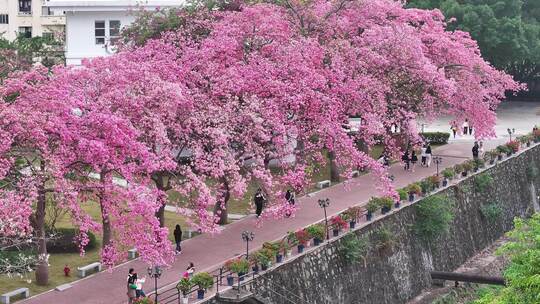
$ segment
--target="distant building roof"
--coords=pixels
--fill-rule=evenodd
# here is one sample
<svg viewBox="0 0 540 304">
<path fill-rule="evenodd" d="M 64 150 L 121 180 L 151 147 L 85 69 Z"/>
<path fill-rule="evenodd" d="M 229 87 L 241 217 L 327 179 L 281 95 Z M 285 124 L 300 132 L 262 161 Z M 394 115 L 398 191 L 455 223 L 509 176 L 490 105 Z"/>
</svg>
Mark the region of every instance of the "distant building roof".
<svg viewBox="0 0 540 304">
<path fill-rule="evenodd" d="M 69 11 L 124 11 L 128 9 L 135 9 L 138 7 L 142 7 L 152 9 L 159 7 L 174 7 L 183 5 L 186 0 L 48 0 L 45 5 L 54 9 Z"/>
</svg>

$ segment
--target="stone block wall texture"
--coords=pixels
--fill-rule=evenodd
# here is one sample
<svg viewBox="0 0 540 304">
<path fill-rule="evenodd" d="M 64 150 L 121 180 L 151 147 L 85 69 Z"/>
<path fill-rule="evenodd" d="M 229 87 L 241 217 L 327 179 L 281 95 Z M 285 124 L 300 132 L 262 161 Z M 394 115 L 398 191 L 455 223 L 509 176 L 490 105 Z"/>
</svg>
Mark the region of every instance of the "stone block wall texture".
<svg viewBox="0 0 540 304">
<path fill-rule="evenodd" d="M 452 271 L 477 253 L 491 244 L 512 228 L 514 217 L 525 217 L 532 214 L 540 186 L 540 178 L 526 173 L 531 167 L 540 167 L 540 145 L 539 145 L 442 190 L 438 194 L 454 198 L 454 219 L 448 232 L 433 242 L 427 243 L 421 240 L 415 233 L 412 228 L 416 220 L 415 208 L 408 203 L 399 210 L 364 227 L 352 232 L 361 237 L 373 238 L 373 232 L 384 226 L 394 234 L 396 243 L 391 250 L 384 251 L 371 249 L 367 257 L 365 268 L 363 262 L 352 264 L 345 261 L 340 252 L 344 238 L 337 239 L 282 264 L 262 275 L 252 283 L 260 295 L 270 303 L 279 304 L 304 303 L 313 304 L 346 303 L 393 304 L 406 303 L 432 284 L 429 274 L 431 270 Z M 497 221 L 490 221 L 481 214 L 480 205 L 499 202 L 503 212 Z M 476 187 L 475 180 L 480 173 L 492 175 L 493 183 L 482 192 Z M 206 303 L 220 303 L 213 298 Z"/>
</svg>

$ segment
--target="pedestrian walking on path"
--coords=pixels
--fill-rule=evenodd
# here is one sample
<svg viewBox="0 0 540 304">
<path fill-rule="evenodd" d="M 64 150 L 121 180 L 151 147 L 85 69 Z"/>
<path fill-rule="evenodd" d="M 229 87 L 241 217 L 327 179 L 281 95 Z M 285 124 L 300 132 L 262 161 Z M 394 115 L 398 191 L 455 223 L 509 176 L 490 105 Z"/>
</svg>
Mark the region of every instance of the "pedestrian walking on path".
<svg viewBox="0 0 540 304">
<path fill-rule="evenodd" d="M 431 144 L 429 143 L 427 143 L 426 152 L 426 157 L 427 167 L 429 167 L 431 166 L 432 158 L 433 158 Z"/>
<path fill-rule="evenodd" d="M 289 205 L 294 206 L 296 202 L 295 200 L 296 200 L 294 192 L 289 189 L 288 189 L 285 194 L 285 198 Z M 286 215 L 288 217 L 290 217 L 291 213 L 288 211 Z"/>
<path fill-rule="evenodd" d="M 452 120 L 450 129 L 452 130 L 454 140 L 456 137 L 456 135 L 458 128 L 457 124 L 454 120 L 453 122 Z"/>
<path fill-rule="evenodd" d="M 421 166 L 423 167 L 427 166 L 427 152 L 426 154 L 427 149 L 427 145 L 424 143 L 421 149 Z"/>
<path fill-rule="evenodd" d="M 411 171 L 414 172 L 416 164 L 418 160 L 418 158 L 415 151 L 413 149 L 411 156 Z"/>
<path fill-rule="evenodd" d="M 190 262 L 183 276 L 184 278 L 191 279 L 193 278 L 193 275 L 195 271 L 195 267 L 193 262 Z"/>
<path fill-rule="evenodd" d="M 135 291 L 136 293 L 136 297 L 137 299 L 141 297 L 146 297 L 146 295 L 143 290 L 142 288 L 142 284 L 144 284 L 146 280 L 146 278 L 138 278 L 138 276 L 136 272 L 134 275 L 134 280 L 136 287 Z"/>
<path fill-rule="evenodd" d="M 468 130 L 469 126 L 468 119 L 466 119 L 463 124 L 463 135 L 467 135 L 468 134 Z"/>
<path fill-rule="evenodd" d="M 410 163 L 409 152 L 410 151 L 406 150 L 402 157 L 402 161 L 404 162 L 404 170 L 407 171 L 408 171 L 410 167 Z"/>
<path fill-rule="evenodd" d="M 469 135 L 472 135 L 473 131 L 473 127 L 472 123 L 469 123 Z"/>
<path fill-rule="evenodd" d="M 127 282 L 127 290 L 128 304 L 132 304 L 136 295 L 136 288 L 134 276 L 134 269 L 132 268 L 130 268 L 128 273 Z"/>
<path fill-rule="evenodd" d="M 255 195 L 254 200 L 254 201 L 256 208 L 256 212 L 257 218 L 259 218 L 262 212 L 263 206 L 266 199 L 263 192 L 261 188 L 258 188 Z"/>
<path fill-rule="evenodd" d="M 472 149 L 472 154 L 474 159 L 478 159 L 479 153 L 479 145 L 477 141 L 476 140 Z"/>
<path fill-rule="evenodd" d="M 174 231 L 174 235 L 176 247 L 176 254 L 181 254 L 182 248 L 181 249 L 182 234 L 182 230 L 179 224 L 177 224 Z"/>
</svg>

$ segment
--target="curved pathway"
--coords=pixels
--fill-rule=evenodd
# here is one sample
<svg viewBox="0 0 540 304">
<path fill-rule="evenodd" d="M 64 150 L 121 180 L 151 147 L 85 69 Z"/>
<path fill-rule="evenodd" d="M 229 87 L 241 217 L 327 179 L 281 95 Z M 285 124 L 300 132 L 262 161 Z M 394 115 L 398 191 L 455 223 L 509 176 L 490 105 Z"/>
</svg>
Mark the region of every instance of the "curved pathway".
<svg viewBox="0 0 540 304">
<path fill-rule="evenodd" d="M 242 231 L 249 230 L 254 232 L 255 238 L 250 247 L 257 248 L 261 246 L 263 242 L 280 239 L 289 231 L 294 231 L 325 218 L 317 202 L 318 198 L 329 198 L 331 203 L 328 209 L 329 217 L 351 206 L 367 202 L 373 196 L 378 196 L 374 186 L 375 180 L 368 174 L 354 179 L 346 188 L 343 183 L 318 192 L 310 197 L 305 196 L 299 199 L 300 209 L 293 218 L 278 220 L 266 220 L 260 229 L 255 226 L 256 220 L 254 216 L 250 216 L 226 226 L 220 234 L 213 236 L 205 234 L 183 242 L 183 253 L 177 257 L 175 262 L 170 269 L 165 270 L 158 283 L 162 287 L 173 284 L 178 281 L 190 261 L 195 263 L 197 271 L 208 271 L 213 270 L 227 260 L 245 251 L 245 244 L 241 238 Z M 19 303 L 32 304 L 114 304 L 127 303 L 125 279 L 129 268 L 135 268 L 139 274 L 145 275 L 147 266 L 139 260 L 133 260 L 117 267 L 110 271 L 105 271 L 72 283 L 73 287 L 61 292 L 53 290 L 33 297 Z M 458 140 L 434 150 L 434 155 L 443 155 L 443 161 L 438 170 L 441 170 L 462 162 L 471 156 L 472 140 Z M 390 174 L 394 175 L 396 187 L 400 188 L 412 182 L 434 174 L 436 169 L 434 164 L 429 168 L 417 167 L 415 172 L 404 172 L 400 164 L 395 164 L 390 169 Z M 486 151 L 505 141 L 504 138 L 485 142 Z M 144 289 L 151 290 L 153 286 L 152 280 L 148 279 Z"/>
</svg>

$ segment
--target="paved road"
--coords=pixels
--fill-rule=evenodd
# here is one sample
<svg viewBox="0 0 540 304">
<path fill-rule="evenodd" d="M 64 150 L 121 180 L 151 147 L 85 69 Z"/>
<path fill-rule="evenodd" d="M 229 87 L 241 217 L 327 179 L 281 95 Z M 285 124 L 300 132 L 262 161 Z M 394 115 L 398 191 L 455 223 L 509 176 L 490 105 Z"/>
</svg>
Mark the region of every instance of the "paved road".
<svg viewBox="0 0 540 304">
<path fill-rule="evenodd" d="M 165 270 L 159 282 L 159 286 L 165 286 L 178 281 L 190 261 L 194 262 L 198 271 L 212 270 L 225 261 L 244 252 L 245 246 L 240 237 L 242 231 L 249 230 L 255 232 L 255 239 L 252 244 L 253 248 L 260 247 L 264 241 L 276 240 L 281 238 L 289 231 L 293 231 L 317 221 L 322 220 L 324 216 L 317 203 L 318 198 L 330 198 L 331 202 L 328 211 L 329 215 L 338 213 L 352 205 L 365 203 L 373 196 L 378 196 L 374 185 L 377 181 L 368 174 L 356 178 L 346 187 L 342 184 L 323 190 L 310 197 L 303 197 L 298 200 L 300 208 L 295 217 L 281 220 L 267 220 L 262 227 L 256 228 L 254 215 L 226 226 L 219 236 L 202 235 L 184 242 L 183 246 L 184 252 L 176 260 L 170 269 Z M 115 268 L 112 272 L 102 272 L 74 283 L 73 287 L 62 292 L 52 291 L 42 294 L 21 302 L 27 304 L 91 304 L 115 304 L 126 303 L 126 291 L 125 280 L 129 268 L 133 267 L 141 274 L 145 273 L 146 265 L 137 259 Z M 434 150 L 434 155 L 445 155 L 440 169 L 462 162 L 471 155 L 472 144 L 470 139 L 456 141 Z M 434 165 L 430 168 L 419 168 L 414 172 L 404 172 L 400 164 L 395 164 L 390 170 L 390 174 L 395 175 L 395 187 L 403 187 L 411 182 L 433 174 L 436 170 Z M 491 149 L 505 140 L 499 139 L 485 142 L 486 150 Z M 154 283 L 148 280 L 144 289 L 151 290 Z"/>
</svg>

